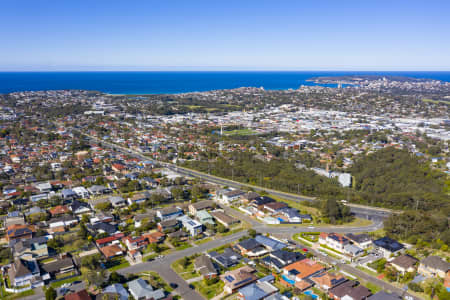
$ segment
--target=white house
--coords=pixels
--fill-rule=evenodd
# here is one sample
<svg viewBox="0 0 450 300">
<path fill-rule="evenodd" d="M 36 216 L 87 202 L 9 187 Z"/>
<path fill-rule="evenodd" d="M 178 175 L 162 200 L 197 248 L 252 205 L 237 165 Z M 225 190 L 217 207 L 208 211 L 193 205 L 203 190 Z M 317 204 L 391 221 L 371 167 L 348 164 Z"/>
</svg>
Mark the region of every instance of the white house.
<svg viewBox="0 0 450 300">
<path fill-rule="evenodd" d="M 71 190 L 76 193 L 78 197 L 83 198 L 87 198 L 89 197 L 89 193 L 87 189 L 81 186 L 77 187 L 76 187 Z"/>
</svg>

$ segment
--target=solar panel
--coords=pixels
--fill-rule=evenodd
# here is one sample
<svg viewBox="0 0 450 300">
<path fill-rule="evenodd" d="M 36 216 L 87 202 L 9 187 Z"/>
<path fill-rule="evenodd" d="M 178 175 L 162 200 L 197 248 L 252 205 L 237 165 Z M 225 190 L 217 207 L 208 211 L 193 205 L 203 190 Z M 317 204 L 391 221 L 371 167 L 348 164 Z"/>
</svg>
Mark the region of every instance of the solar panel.
<svg viewBox="0 0 450 300">
<path fill-rule="evenodd" d="M 229 282 L 232 283 L 230 282 L 234 281 L 234 278 L 232 276 L 228 275 L 224 277 L 226 278 L 225 279 Z"/>
</svg>

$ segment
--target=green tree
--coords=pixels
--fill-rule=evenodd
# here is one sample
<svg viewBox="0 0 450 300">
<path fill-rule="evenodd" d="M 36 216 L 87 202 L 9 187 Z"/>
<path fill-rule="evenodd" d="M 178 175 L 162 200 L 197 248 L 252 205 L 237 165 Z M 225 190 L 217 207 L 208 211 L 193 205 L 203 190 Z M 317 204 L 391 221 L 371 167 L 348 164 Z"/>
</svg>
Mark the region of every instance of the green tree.
<svg viewBox="0 0 450 300">
<path fill-rule="evenodd" d="M 57 293 L 55 289 L 53 287 L 49 286 L 50 287 L 46 288 L 45 293 L 45 299 L 48 300 L 55 300 L 57 297 Z"/>
</svg>

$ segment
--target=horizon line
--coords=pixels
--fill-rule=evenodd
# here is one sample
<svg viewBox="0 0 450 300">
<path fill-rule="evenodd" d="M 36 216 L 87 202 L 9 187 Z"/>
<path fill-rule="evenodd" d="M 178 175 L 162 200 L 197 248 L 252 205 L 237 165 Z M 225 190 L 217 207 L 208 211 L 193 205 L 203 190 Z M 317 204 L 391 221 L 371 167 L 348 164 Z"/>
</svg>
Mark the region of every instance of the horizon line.
<svg viewBox="0 0 450 300">
<path fill-rule="evenodd" d="M 28 72 L 32 73 L 47 72 L 450 72 L 450 68 L 448 69 L 397 69 L 393 70 L 387 69 L 212 69 L 199 69 L 195 70 L 183 69 L 178 70 L 162 69 L 155 70 L 149 69 L 144 70 L 128 69 L 108 69 L 110 70 L 95 69 L 85 70 L 81 69 L 77 70 L 69 69 L 45 69 L 37 70 L 31 69 L 19 70 L 15 69 L 9 70 L 1 70 L 0 68 L 0 73 L 13 73 Z"/>
</svg>

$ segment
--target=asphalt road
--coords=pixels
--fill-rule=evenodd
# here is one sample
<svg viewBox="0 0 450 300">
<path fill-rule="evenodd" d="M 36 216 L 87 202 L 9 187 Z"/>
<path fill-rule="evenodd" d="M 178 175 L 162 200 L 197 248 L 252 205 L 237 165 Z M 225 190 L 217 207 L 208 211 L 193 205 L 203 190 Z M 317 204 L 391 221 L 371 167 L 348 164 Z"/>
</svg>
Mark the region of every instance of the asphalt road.
<svg viewBox="0 0 450 300">
<path fill-rule="evenodd" d="M 190 256 L 196 253 L 201 253 L 209 250 L 235 241 L 246 234 L 245 230 L 222 239 L 216 240 L 167 255 L 163 259 L 134 265 L 117 271 L 122 274 L 138 273 L 151 270 L 156 272 L 161 275 L 164 280 L 170 284 L 176 284 L 175 292 L 186 299 L 203 299 L 203 297 L 194 290 L 189 287 L 185 280 L 172 270 L 170 266 L 173 262 L 186 256 Z M 356 227 L 330 226 L 325 227 L 283 226 L 271 226 L 262 224 L 245 215 L 230 208 L 224 208 L 228 213 L 237 217 L 250 223 L 254 229 L 261 233 L 269 233 L 280 237 L 291 238 L 293 234 L 301 232 L 311 232 L 315 231 L 349 233 L 366 232 L 374 231 L 383 227 L 383 219 L 389 215 L 389 212 L 379 210 L 379 209 L 367 207 L 351 207 L 351 210 L 357 217 L 369 219 L 373 222 L 370 226 Z M 168 163 L 160 162 L 164 166 L 182 175 L 200 178 L 207 181 L 236 188 L 241 188 L 248 185 L 243 184 L 226 179 L 217 177 L 191 170 L 182 168 Z M 362 278 L 375 283 L 387 290 L 401 294 L 403 291 L 385 282 L 375 278 L 355 268 L 335 261 L 334 263 L 339 265 L 343 269 Z M 305 201 L 314 201 L 314 198 L 306 197 L 277 191 L 255 186 L 249 186 L 256 190 L 265 190 L 276 196 L 298 202 Z M 151 160 L 146 156 L 126 148 L 100 140 L 90 136 L 87 137 L 114 149 L 120 150 L 128 154 L 143 160 Z M 332 263 L 334 259 L 314 251 L 313 253 L 319 258 L 326 262 Z"/>
<path fill-rule="evenodd" d="M 221 239 L 213 240 L 213 241 L 172 253 L 161 259 L 134 265 L 118 270 L 117 272 L 124 275 L 132 273 L 137 273 L 149 271 L 149 270 L 157 272 L 168 284 L 176 284 L 175 292 L 185 299 L 200 300 L 205 299 L 201 295 L 194 290 L 190 288 L 186 281 L 170 268 L 172 263 L 184 257 L 207 251 L 211 249 L 219 247 L 237 240 L 246 235 L 246 231 L 242 231 Z"/>
</svg>

